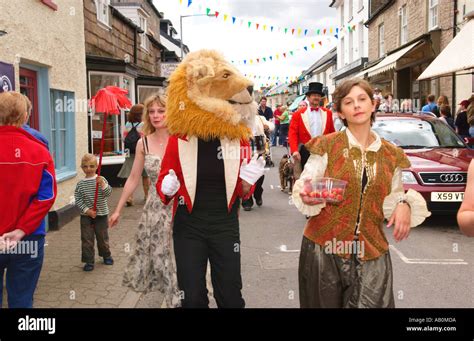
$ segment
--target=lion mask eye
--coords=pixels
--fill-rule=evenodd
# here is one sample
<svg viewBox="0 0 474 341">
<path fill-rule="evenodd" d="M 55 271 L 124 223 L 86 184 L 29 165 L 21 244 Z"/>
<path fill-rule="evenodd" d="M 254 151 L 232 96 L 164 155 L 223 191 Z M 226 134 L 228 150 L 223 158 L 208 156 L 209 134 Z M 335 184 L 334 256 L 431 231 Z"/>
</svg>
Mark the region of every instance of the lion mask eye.
<svg viewBox="0 0 474 341">
<path fill-rule="evenodd" d="M 222 77 L 225 79 L 226 79 L 231 75 L 228 73 L 224 73 Z"/>
</svg>

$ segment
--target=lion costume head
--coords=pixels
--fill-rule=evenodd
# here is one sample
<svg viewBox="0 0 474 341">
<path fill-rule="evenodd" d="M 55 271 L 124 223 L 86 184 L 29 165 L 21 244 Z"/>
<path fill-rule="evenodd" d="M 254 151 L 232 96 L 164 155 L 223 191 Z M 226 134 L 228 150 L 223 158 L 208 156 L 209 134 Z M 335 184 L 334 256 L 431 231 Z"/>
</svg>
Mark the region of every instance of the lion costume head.
<svg viewBox="0 0 474 341">
<path fill-rule="evenodd" d="M 253 120 L 257 110 L 257 105 L 253 98 L 253 83 L 242 76 L 238 70 L 225 60 L 221 54 L 213 50 L 200 50 L 187 55 L 170 77 L 169 85 L 167 90 L 168 94 L 166 120 L 169 133 L 181 136 L 196 136 L 207 141 L 214 138 L 248 139 L 251 134 L 248 124 Z"/>
</svg>

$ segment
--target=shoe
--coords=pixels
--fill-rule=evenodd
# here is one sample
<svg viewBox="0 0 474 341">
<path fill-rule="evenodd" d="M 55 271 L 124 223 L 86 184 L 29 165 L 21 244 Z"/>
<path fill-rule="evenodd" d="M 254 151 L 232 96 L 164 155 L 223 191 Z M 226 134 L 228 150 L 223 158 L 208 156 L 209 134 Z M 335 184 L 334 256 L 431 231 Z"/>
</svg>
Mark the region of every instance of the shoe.
<svg viewBox="0 0 474 341">
<path fill-rule="evenodd" d="M 252 207 L 244 207 L 244 211 L 251 211 L 252 209 Z"/>
<path fill-rule="evenodd" d="M 133 201 L 131 200 L 127 200 L 126 203 L 127 208 L 128 207 L 133 206 Z"/>
<path fill-rule="evenodd" d="M 256 199 L 256 203 L 259 207 L 262 206 L 263 202 L 264 201 L 260 198 L 261 199 Z"/>
<path fill-rule="evenodd" d="M 83 268 L 83 271 L 87 271 L 88 272 L 94 270 L 94 264 L 88 263 L 86 263 Z"/>
<path fill-rule="evenodd" d="M 113 265 L 114 263 L 114 261 L 112 257 L 105 258 L 104 256 L 104 264 L 107 265 Z"/>
</svg>

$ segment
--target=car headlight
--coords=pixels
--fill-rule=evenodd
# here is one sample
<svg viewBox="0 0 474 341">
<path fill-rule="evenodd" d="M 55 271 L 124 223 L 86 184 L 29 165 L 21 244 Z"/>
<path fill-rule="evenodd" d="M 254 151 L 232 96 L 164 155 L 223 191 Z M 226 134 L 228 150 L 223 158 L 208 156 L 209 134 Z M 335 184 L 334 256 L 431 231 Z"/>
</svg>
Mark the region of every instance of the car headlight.
<svg viewBox="0 0 474 341">
<path fill-rule="evenodd" d="M 405 184 L 418 184 L 418 183 L 412 172 L 408 171 L 402 171 L 402 182 Z"/>
</svg>

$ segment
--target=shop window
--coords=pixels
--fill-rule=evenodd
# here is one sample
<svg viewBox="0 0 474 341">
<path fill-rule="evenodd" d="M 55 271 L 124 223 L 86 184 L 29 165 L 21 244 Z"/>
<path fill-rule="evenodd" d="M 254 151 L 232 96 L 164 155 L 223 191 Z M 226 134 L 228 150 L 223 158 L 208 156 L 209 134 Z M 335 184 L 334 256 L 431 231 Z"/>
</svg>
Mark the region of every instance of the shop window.
<svg viewBox="0 0 474 341">
<path fill-rule="evenodd" d="M 400 44 L 402 45 L 407 43 L 408 41 L 408 20 L 407 9 L 407 5 L 405 5 L 399 9 L 400 21 Z"/>
<path fill-rule="evenodd" d="M 145 17 L 141 16 L 139 16 L 139 24 L 140 28 L 145 32 L 140 34 L 140 41 L 141 39 L 140 45 L 142 48 L 148 51 L 148 46 L 147 27 L 147 20 Z"/>
</svg>

